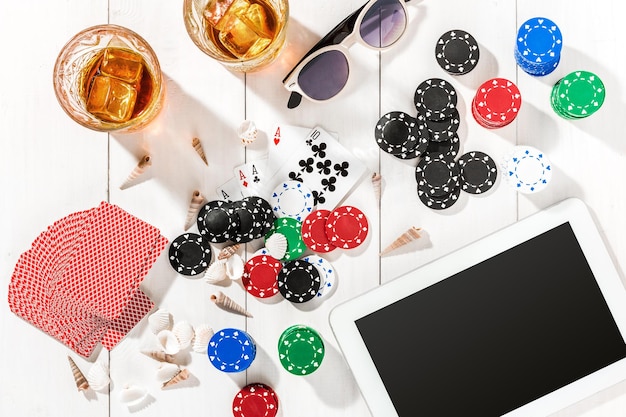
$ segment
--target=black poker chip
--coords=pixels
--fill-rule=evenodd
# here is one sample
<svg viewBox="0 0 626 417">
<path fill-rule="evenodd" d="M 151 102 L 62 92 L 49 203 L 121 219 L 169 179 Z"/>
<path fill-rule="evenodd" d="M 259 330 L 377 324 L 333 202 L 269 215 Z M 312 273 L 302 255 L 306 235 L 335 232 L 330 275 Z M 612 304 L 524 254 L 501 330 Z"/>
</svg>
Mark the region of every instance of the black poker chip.
<svg viewBox="0 0 626 417">
<path fill-rule="evenodd" d="M 449 118 L 441 120 L 424 120 L 431 140 L 436 142 L 448 140 L 454 136 L 458 130 L 460 125 L 460 116 L 457 109 L 453 109 Z"/>
<path fill-rule="evenodd" d="M 425 152 L 427 154 L 443 154 L 452 158 L 456 158 L 460 150 L 460 140 L 457 134 L 454 134 L 449 140 L 436 142 L 437 141 L 430 141 Z"/>
<path fill-rule="evenodd" d="M 293 260 L 285 263 L 279 273 L 278 278 L 278 288 L 283 297 L 289 301 L 295 303 L 303 303 L 314 298 L 318 292 L 321 284 L 320 276 L 317 268 L 312 264 L 303 260 Z"/>
<path fill-rule="evenodd" d="M 197 219 L 197 224 L 201 235 L 210 242 L 215 243 L 222 243 L 234 237 L 239 229 L 239 217 L 234 212 L 233 207 L 231 202 L 219 200 L 213 200 L 204 205 L 200 210 Z"/>
<path fill-rule="evenodd" d="M 459 187 L 460 170 L 455 160 L 450 155 L 440 154 L 426 154 L 418 163 L 415 172 L 416 180 L 419 186 L 431 196 L 436 197 L 447 195 L 453 190 Z"/>
<path fill-rule="evenodd" d="M 497 176 L 497 166 L 493 159 L 488 155 L 479 151 L 472 151 L 464 154 L 459 158 L 458 163 L 460 170 L 460 180 L 462 190 L 472 194 L 480 194 L 489 190 L 495 183 Z"/>
<path fill-rule="evenodd" d="M 458 97 L 455 89 L 450 83 L 442 79 L 436 78 L 424 80 L 417 88 L 414 95 L 414 101 L 417 111 L 421 114 L 428 120 L 440 121 L 452 117 L 453 113 L 456 108 Z"/>
<path fill-rule="evenodd" d="M 427 152 L 427 147 L 429 146 L 430 140 L 427 128 L 422 117 L 422 121 L 418 121 L 416 128 L 416 136 L 417 140 L 414 147 L 398 154 L 393 154 L 394 157 L 405 160 L 418 158 Z"/>
<path fill-rule="evenodd" d="M 194 233 L 185 233 L 174 239 L 170 245 L 169 252 L 169 260 L 172 267 L 175 271 L 183 275 L 190 276 L 195 276 L 205 271 L 209 266 L 211 259 L 211 247 L 201 235 Z"/>
<path fill-rule="evenodd" d="M 433 196 L 430 192 L 430 190 L 418 184 L 417 189 L 418 196 L 421 202 L 427 207 L 436 210 L 441 210 L 449 208 L 457 202 L 460 195 L 461 189 L 459 185 L 448 193 L 438 196 Z"/>
<path fill-rule="evenodd" d="M 394 111 L 386 114 L 381 117 L 377 123 L 375 129 L 375 136 L 376 142 L 381 149 L 386 152 L 394 155 L 408 152 L 416 147 L 418 143 L 417 132 L 417 120 L 404 112 Z"/>
<path fill-rule="evenodd" d="M 465 31 L 456 29 L 449 31 L 443 34 L 438 40 L 435 47 L 435 54 L 438 64 L 448 73 L 452 75 L 460 75 L 467 74 L 477 66 L 479 59 L 479 47 L 477 41 L 472 35 Z"/>
<path fill-rule="evenodd" d="M 255 238 L 260 238 L 266 235 L 272 227 L 273 223 L 276 218 L 272 207 L 268 201 L 261 197 L 255 196 L 243 197 L 243 200 L 253 205 L 258 211 L 253 209 L 252 212 L 254 219 L 260 223 L 254 226 L 259 228 L 258 233 L 256 229 L 254 230 L 255 234 Z"/>
<path fill-rule="evenodd" d="M 256 220 L 253 214 L 255 210 L 258 212 L 258 208 L 254 207 L 254 205 L 242 200 L 237 200 L 232 203 L 232 207 L 233 213 L 237 218 L 238 227 L 234 234 L 230 238 L 230 240 L 236 243 L 247 243 L 255 239 L 255 230 L 259 228 Z"/>
</svg>

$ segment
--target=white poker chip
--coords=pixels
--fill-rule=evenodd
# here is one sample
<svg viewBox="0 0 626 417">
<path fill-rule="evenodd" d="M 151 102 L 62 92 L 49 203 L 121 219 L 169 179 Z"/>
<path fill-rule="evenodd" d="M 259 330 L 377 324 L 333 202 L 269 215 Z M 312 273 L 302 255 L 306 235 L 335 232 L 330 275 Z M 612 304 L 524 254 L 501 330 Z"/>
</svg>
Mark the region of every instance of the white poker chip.
<svg viewBox="0 0 626 417">
<path fill-rule="evenodd" d="M 504 160 L 503 169 L 508 183 L 519 192 L 527 194 L 539 192 L 547 187 L 552 177 L 552 165 L 546 154 L 536 148 L 529 146 L 516 146 L 508 158 Z"/>
<path fill-rule="evenodd" d="M 305 185 L 301 182 L 297 181 L 286 181 L 276 187 L 272 193 L 269 201 L 277 218 L 286 217 L 293 218 L 301 222 L 313 211 L 315 201 L 312 191 Z"/>
<path fill-rule="evenodd" d="M 326 298 L 333 293 L 336 285 L 336 276 L 334 268 L 330 262 L 323 258 L 317 255 L 311 255 L 303 258 L 303 260 L 314 265 L 318 271 L 321 279 L 321 285 L 315 298 Z"/>
</svg>

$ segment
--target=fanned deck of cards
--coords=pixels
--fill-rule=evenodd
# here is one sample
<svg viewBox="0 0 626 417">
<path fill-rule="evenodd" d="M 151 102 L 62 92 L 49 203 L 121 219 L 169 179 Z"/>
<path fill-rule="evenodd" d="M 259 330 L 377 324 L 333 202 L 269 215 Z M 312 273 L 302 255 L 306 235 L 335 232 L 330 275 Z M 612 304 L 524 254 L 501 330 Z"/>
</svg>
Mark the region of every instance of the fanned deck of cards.
<svg viewBox="0 0 626 417">
<path fill-rule="evenodd" d="M 9 285 L 8 300 L 11 310 L 17 315 L 63 343 L 80 355 L 89 357 L 99 342 L 110 351 L 155 305 L 138 287 L 168 242 L 160 233 L 158 229 L 117 207 L 103 201 L 98 207 L 68 215 L 52 224 L 33 241 L 30 249 L 21 255 L 16 265 Z"/>
<path fill-rule="evenodd" d="M 366 173 L 366 166 L 348 150 L 331 134 L 320 127 L 308 128 L 280 124 L 275 126 L 270 135 L 268 158 L 244 164 L 234 168 L 234 178 L 217 189 L 217 194 L 221 199 L 234 201 L 246 196 L 255 195 L 270 199 L 275 188 L 285 181 L 300 181 L 312 191 L 316 208 L 334 209 L 340 203 Z"/>
</svg>

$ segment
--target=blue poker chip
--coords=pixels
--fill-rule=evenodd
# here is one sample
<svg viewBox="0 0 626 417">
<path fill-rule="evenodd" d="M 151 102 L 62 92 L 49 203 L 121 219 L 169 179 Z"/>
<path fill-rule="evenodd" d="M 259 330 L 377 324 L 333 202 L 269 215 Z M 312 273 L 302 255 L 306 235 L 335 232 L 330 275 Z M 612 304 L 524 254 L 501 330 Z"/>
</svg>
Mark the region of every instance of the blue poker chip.
<svg viewBox="0 0 626 417">
<path fill-rule="evenodd" d="M 520 193 L 528 194 L 538 192 L 546 188 L 552 177 L 552 166 L 546 154 L 539 149 L 529 146 L 516 146 L 505 160 L 503 168 L 506 175 L 507 182 Z"/>
<path fill-rule="evenodd" d="M 295 219 L 301 222 L 313 211 L 315 204 L 313 193 L 306 185 L 301 182 L 292 180 L 286 181 L 277 186 L 272 193 L 269 201 L 273 209 L 275 216 L 279 218 L 288 217 Z"/>
<path fill-rule="evenodd" d="M 516 46 L 514 55 L 517 63 L 523 70 L 531 75 L 536 75 L 541 76 L 546 75 L 553 71 L 558 65 L 560 58 L 563 42 L 562 34 L 559 28 L 552 20 L 542 17 L 534 17 L 523 23 L 518 30 Z"/>
<path fill-rule="evenodd" d="M 232 373 L 240 372 L 246 370 L 252 363 L 256 356 L 256 346 L 251 336 L 242 330 L 231 328 L 225 328 L 215 333 L 211 338 L 208 344 L 207 353 L 210 361 L 215 368 L 223 372 Z"/>
</svg>

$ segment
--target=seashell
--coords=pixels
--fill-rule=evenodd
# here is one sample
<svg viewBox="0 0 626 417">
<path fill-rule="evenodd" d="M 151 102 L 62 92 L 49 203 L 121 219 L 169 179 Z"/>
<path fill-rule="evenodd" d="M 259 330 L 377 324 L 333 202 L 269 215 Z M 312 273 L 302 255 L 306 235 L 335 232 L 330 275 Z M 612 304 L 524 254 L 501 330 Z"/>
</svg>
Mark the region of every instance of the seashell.
<svg viewBox="0 0 626 417">
<path fill-rule="evenodd" d="M 138 405 L 144 401 L 148 397 L 148 392 L 146 388 L 137 385 L 131 384 L 126 384 L 120 392 L 119 397 L 120 402 L 129 406 L 134 406 Z"/>
<path fill-rule="evenodd" d="M 195 329 L 194 339 L 192 345 L 192 351 L 199 353 L 206 353 L 209 341 L 214 334 L 214 330 L 206 324 L 199 325 Z"/>
<path fill-rule="evenodd" d="M 170 313 L 166 310 L 162 309 L 158 309 L 148 317 L 148 323 L 151 330 L 154 334 L 157 334 L 163 330 L 167 330 L 171 329 L 172 322 L 172 318 Z"/>
<path fill-rule="evenodd" d="M 242 258 L 238 254 L 234 254 L 225 261 L 226 271 L 227 276 L 232 280 L 240 279 L 243 275 L 244 271 L 244 263 Z"/>
<path fill-rule="evenodd" d="M 207 283 L 212 284 L 217 284 L 229 279 L 226 268 L 226 263 L 223 261 L 217 261 L 211 264 L 205 273 L 205 279 Z"/>
<path fill-rule="evenodd" d="M 208 166 L 208 162 L 201 143 L 199 139 L 200 138 L 194 137 L 192 140 L 192 145 L 195 150 L 201 158 L 206 165 Z"/>
<path fill-rule="evenodd" d="M 381 196 L 381 190 L 382 176 L 378 173 L 373 173 L 371 180 L 374 191 L 376 197 L 376 201 L 379 201 Z"/>
<path fill-rule="evenodd" d="M 419 231 L 422 229 L 414 227 L 412 227 L 402 234 L 380 253 L 380 256 L 383 256 L 402 246 L 408 244 L 408 243 L 421 237 Z"/>
<path fill-rule="evenodd" d="M 162 385 L 162 389 L 164 389 L 168 387 L 176 384 L 189 378 L 190 372 L 186 369 L 182 369 L 174 376 L 169 380 Z"/>
<path fill-rule="evenodd" d="M 265 246 L 267 249 L 269 255 L 277 259 L 282 259 L 285 255 L 287 248 L 287 240 L 285 236 L 281 233 L 273 233 L 265 242 Z"/>
<path fill-rule="evenodd" d="M 217 257 L 218 260 L 222 260 L 227 259 L 237 252 L 237 251 L 240 247 L 240 244 L 237 243 L 232 245 L 224 247 L 219 253 Z"/>
<path fill-rule="evenodd" d="M 87 374 L 86 378 L 91 388 L 96 391 L 99 391 L 105 388 L 109 385 L 110 381 L 109 371 L 107 366 L 101 362 L 97 362 L 92 365 Z"/>
<path fill-rule="evenodd" d="M 246 120 L 242 122 L 237 131 L 237 136 L 245 146 L 252 143 L 256 140 L 258 131 L 254 122 Z"/>
<path fill-rule="evenodd" d="M 145 155 L 139 162 L 137 165 L 129 175 L 125 181 L 120 187 L 121 191 L 127 188 L 133 184 L 137 178 L 141 176 L 145 171 L 152 163 L 150 155 Z"/>
<path fill-rule="evenodd" d="M 253 316 L 242 307 L 229 297 L 220 291 L 217 295 L 211 295 L 210 297 L 211 301 L 215 303 L 216 305 L 224 310 L 243 315 L 252 318 Z"/>
<path fill-rule="evenodd" d="M 188 210 L 184 230 L 188 230 L 190 228 L 196 223 L 198 212 L 207 201 L 203 195 L 201 194 L 199 190 L 195 190 L 192 195 L 192 196 Z"/>
<path fill-rule="evenodd" d="M 159 365 L 156 371 L 156 376 L 158 381 L 162 383 L 170 380 L 178 374 L 181 370 L 179 365 L 170 363 L 163 363 Z"/>
<path fill-rule="evenodd" d="M 160 362 L 163 362 L 174 363 L 174 356 L 171 354 L 166 354 L 165 352 L 161 351 L 142 351 L 142 353 Z"/>
<path fill-rule="evenodd" d="M 194 336 L 194 329 L 189 323 L 185 321 L 181 321 L 176 323 L 173 328 L 172 331 L 178 340 L 181 349 L 185 349 L 190 346 Z"/>
<path fill-rule="evenodd" d="M 79 391 L 85 390 L 89 388 L 89 384 L 87 380 L 72 358 L 68 355 L 68 359 L 75 381 L 76 385 Z"/>
<path fill-rule="evenodd" d="M 157 340 L 164 353 L 174 355 L 180 351 L 181 347 L 177 337 L 172 331 L 168 330 L 163 330 L 157 334 Z"/>
</svg>

